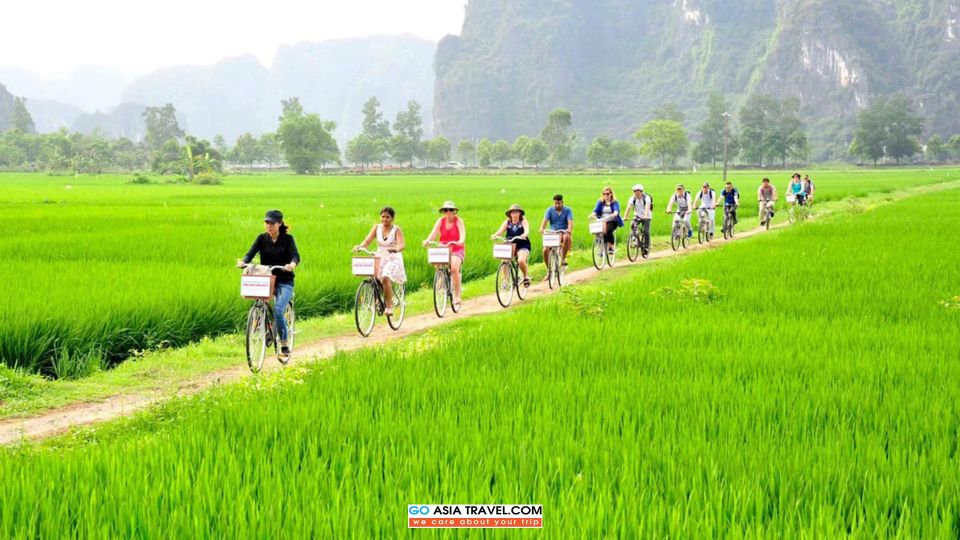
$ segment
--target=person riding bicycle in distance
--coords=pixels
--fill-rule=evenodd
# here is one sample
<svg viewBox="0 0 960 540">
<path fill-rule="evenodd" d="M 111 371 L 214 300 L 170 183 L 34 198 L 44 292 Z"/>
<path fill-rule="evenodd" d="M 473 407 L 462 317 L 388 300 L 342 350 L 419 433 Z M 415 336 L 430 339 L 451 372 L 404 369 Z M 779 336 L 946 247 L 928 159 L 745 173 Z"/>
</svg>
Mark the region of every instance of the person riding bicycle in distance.
<svg viewBox="0 0 960 540">
<path fill-rule="evenodd" d="M 495 239 L 506 232 L 506 239 L 514 244 L 518 265 L 523 275 L 523 287 L 530 287 L 530 280 L 528 276 L 528 261 L 531 249 L 531 244 L 529 238 L 529 224 L 525 217 L 525 211 L 517 204 L 513 204 L 505 213 L 507 218 L 500 227 L 490 238 Z"/>
<path fill-rule="evenodd" d="M 702 188 L 697 194 L 694 203 L 698 205 L 698 209 L 706 210 L 708 221 L 708 233 L 710 238 L 713 238 L 715 230 L 715 210 L 717 199 L 716 192 L 711 188 L 709 183 L 705 182 L 702 186 Z"/>
<path fill-rule="evenodd" d="M 652 197 L 645 193 L 643 184 L 637 184 L 633 186 L 633 194 L 628 201 L 627 207 L 624 215 L 624 219 L 629 220 L 631 212 L 635 215 L 631 225 L 632 230 L 636 231 L 638 225 L 641 225 L 641 233 L 644 247 L 643 252 L 644 255 L 648 254 L 650 242 L 650 227 L 652 219 Z"/>
<path fill-rule="evenodd" d="M 558 194 L 553 197 L 553 206 L 547 209 L 539 230 L 542 235 L 549 225 L 549 230 L 555 233 L 562 233 L 561 246 L 561 256 L 562 266 L 567 266 L 567 257 L 572 245 L 573 215 L 572 209 L 564 205 L 564 200 L 562 194 Z M 549 249 L 544 247 L 543 252 L 544 262 L 548 259 L 549 253 Z"/>
<path fill-rule="evenodd" d="M 724 188 L 721 193 L 725 208 L 730 207 L 730 215 L 734 224 L 738 224 L 737 209 L 740 203 L 739 199 L 740 195 L 738 190 L 734 186 L 732 182 L 727 181 Z"/>
<path fill-rule="evenodd" d="M 384 291 L 385 315 L 392 316 L 394 303 L 393 298 L 393 283 L 402 284 L 407 280 L 402 252 L 405 248 L 405 240 L 403 232 L 400 227 L 395 224 L 395 210 L 388 206 L 382 209 L 380 215 L 380 223 L 373 226 L 361 244 L 354 247 L 354 251 L 365 249 L 376 239 L 377 245 L 377 255 L 381 260 L 380 273 L 375 277 L 381 281 Z"/>
<path fill-rule="evenodd" d="M 612 188 L 608 186 L 603 189 L 601 196 L 596 203 L 595 208 L 591 216 L 595 219 L 605 223 L 605 227 L 604 238 L 608 247 L 608 253 L 612 256 L 615 252 L 616 242 L 615 231 L 624 225 L 622 217 L 620 215 L 620 206 Z"/>
<path fill-rule="evenodd" d="M 764 214 L 765 207 L 770 206 L 770 213 L 771 219 L 774 215 L 775 209 L 773 205 L 777 199 L 777 192 L 775 186 L 773 186 L 769 179 L 769 178 L 764 177 L 758 191 L 759 211 L 760 223 L 761 226 L 765 225 Z"/>
<path fill-rule="evenodd" d="M 676 205 L 678 211 L 683 213 L 682 218 L 687 226 L 688 233 L 688 237 L 692 237 L 691 213 L 692 203 L 690 193 L 686 191 L 683 184 L 677 184 L 675 193 L 672 196 L 666 208 L 666 213 L 672 213 L 673 206 Z M 674 225 L 681 217 L 679 214 L 674 214 Z"/>
<path fill-rule="evenodd" d="M 787 193 L 793 195 L 795 198 L 795 203 L 799 206 L 803 206 L 805 201 L 805 194 L 803 188 L 803 184 L 801 180 L 801 175 L 798 173 L 794 173 L 788 186 Z"/>
<path fill-rule="evenodd" d="M 265 232 L 257 236 L 247 254 L 237 261 L 237 267 L 241 268 L 249 264 L 258 253 L 261 266 L 282 266 L 282 269 L 274 269 L 275 281 L 275 300 L 273 308 L 282 355 L 289 356 L 287 323 L 284 317 L 285 312 L 294 294 L 294 269 L 300 264 L 301 260 L 295 240 L 288 232 L 283 213 L 278 210 L 269 210 L 264 217 Z"/>
</svg>

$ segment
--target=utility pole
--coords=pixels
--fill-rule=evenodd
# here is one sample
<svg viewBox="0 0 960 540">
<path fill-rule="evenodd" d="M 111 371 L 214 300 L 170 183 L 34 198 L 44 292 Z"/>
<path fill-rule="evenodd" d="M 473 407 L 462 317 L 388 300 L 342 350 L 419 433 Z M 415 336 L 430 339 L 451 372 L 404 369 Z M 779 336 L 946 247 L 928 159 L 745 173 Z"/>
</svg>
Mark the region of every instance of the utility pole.
<svg viewBox="0 0 960 540">
<path fill-rule="evenodd" d="M 728 112 L 724 112 L 722 116 L 724 124 L 724 150 L 723 157 L 724 161 L 723 174 L 723 181 L 725 184 L 727 180 L 728 160 L 728 150 L 729 116 L 730 116 Z"/>
</svg>

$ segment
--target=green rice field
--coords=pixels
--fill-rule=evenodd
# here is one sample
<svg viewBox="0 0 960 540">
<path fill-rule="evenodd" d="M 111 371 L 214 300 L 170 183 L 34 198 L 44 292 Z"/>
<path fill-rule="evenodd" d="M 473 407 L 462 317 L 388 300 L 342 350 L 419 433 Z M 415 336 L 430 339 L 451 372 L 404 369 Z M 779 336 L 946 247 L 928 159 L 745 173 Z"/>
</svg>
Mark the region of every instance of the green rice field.
<svg viewBox="0 0 960 540">
<path fill-rule="evenodd" d="M 657 213 L 663 210 L 676 182 L 696 187 L 706 179 L 719 186 L 718 173 L 692 175 L 540 176 L 391 176 L 353 177 L 232 176 L 222 186 L 130 185 L 122 176 L 60 177 L 35 174 L 0 174 L 0 250 L 7 255 L 0 271 L 3 295 L 15 301 L 0 317 L 0 363 L 57 378 L 85 372 L 82 366 L 113 364 L 144 349 L 182 345 L 198 339 L 239 329 L 247 304 L 237 296 L 238 273 L 233 264 L 261 230 L 264 210 L 277 207 L 285 211 L 304 260 L 297 277 L 297 306 L 300 316 L 311 317 L 349 308 L 356 282 L 349 272 L 349 248 L 362 239 L 384 205 L 392 205 L 411 245 L 405 258 L 412 289 L 425 284 L 432 274 L 417 243 L 429 233 L 439 205 L 448 198 L 457 201 L 468 229 L 466 279 L 491 275 L 495 262 L 489 255 L 489 237 L 503 218 L 503 211 L 514 202 L 524 205 L 535 227 L 556 192 L 564 193 L 577 218 L 577 244 L 584 248 L 590 240 L 585 219 L 604 185 L 612 185 L 625 203 L 631 185 L 641 181 L 654 196 Z M 960 178 L 958 170 L 929 170 L 816 172 L 819 202 Z M 756 188 L 763 173 L 737 173 L 731 176 L 742 191 L 747 216 L 753 213 Z M 670 219 L 662 214 L 654 222 L 654 236 L 665 236 Z M 767 172 L 782 191 L 789 174 Z"/>
<path fill-rule="evenodd" d="M 405 534 L 407 504 L 542 503 L 545 538 L 859 537 L 958 538 L 960 531 L 960 253 L 949 238 L 960 226 L 960 190 L 953 189 L 870 206 L 853 203 L 814 221 L 689 256 L 605 272 L 599 280 L 490 316 L 463 320 L 414 338 L 348 354 L 307 368 L 227 386 L 79 436 L 0 451 L 0 537 L 392 538 Z M 258 217 L 268 205 L 287 211 L 305 256 L 298 300 L 313 315 L 342 307 L 354 282 L 345 270 L 348 246 L 358 241 L 382 204 L 397 206 L 399 223 L 414 238 L 425 234 L 442 199 L 457 199 L 468 226 L 471 276 L 493 271 L 484 243 L 510 202 L 545 208 L 553 191 L 563 191 L 581 217 L 602 185 L 612 184 L 623 198 L 634 177 L 561 177 L 296 179 L 233 178 L 213 189 L 154 186 L 119 188 L 120 179 L 88 179 L 65 191 L 62 178 L 4 177 L 4 204 L 2 242 L 15 259 L 4 266 L 5 277 L 29 275 L 51 300 L 4 321 L 4 355 L 30 348 L 28 331 L 96 343 L 101 332 L 184 319 L 197 326 L 182 336 L 231 329 L 242 310 L 230 265 L 259 229 Z M 813 174 L 824 200 L 958 178 L 955 171 Z M 661 211 L 676 177 L 644 177 Z M 411 254 L 407 268 L 422 282 L 430 270 Z M 485 531 L 442 531 L 430 536 L 487 538 Z M 756 175 L 737 176 L 749 206 Z M 657 219 L 655 233 L 665 235 L 667 219 Z"/>
</svg>

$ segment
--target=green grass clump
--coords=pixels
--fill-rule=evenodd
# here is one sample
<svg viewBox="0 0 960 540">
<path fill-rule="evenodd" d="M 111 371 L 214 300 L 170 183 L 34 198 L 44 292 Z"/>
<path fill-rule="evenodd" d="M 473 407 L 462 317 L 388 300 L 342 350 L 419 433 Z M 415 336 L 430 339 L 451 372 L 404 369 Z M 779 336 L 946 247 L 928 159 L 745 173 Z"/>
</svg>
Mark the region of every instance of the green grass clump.
<svg viewBox="0 0 960 540">
<path fill-rule="evenodd" d="M 828 222 L 812 223 L 675 261 L 608 273 L 603 284 L 582 287 L 498 315 L 468 320 L 389 346 L 347 354 L 310 368 L 305 377 L 291 372 L 171 403 L 159 412 L 80 436 L 0 454 L 0 537 L 76 536 L 267 537 L 390 537 L 405 533 L 405 506 L 412 503 L 526 502 L 544 504 L 544 531 L 551 536 L 574 537 L 956 537 L 960 531 L 960 363 L 960 312 L 942 308 L 960 281 L 960 255 L 930 231 L 960 228 L 960 190 L 910 199 Z M 678 294 L 653 294 L 666 289 L 720 292 L 715 302 L 678 300 Z M 483 537 L 482 531 L 459 532 L 455 536 Z"/>
<path fill-rule="evenodd" d="M 59 178 L 27 174 L 0 174 L 0 249 L 7 255 L 0 274 L 8 298 L 31 298 L 0 314 L 0 363 L 54 376 L 65 370 L 56 367 L 57 359 L 102 356 L 105 365 L 113 365 L 142 350 L 166 346 L 180 346 L 201 338 L 239 330 L 248 304 L 238 297 L 238 272 L 232 266 L 262 229 L 262 215 L 268 208 L 281 208 L 286 214 L 305 261 L 298 271 L 296 299 L 299 316 L 310 317 L 350 309 L 357 282 L 349 272 L 350 248 L 364 238 L 384 205 L 393 205 L 410 244 L 405 258 L 411 291 L 428 283 L 433 274 L 418 243 L 429 233 L 444 199 L 455 199 L 468 228 L 468 258 L 464 270 L 466 280 L 490 276 L 495 269 L 488 237 L 504 219 L 503 211 L 514 202 L 526 207 L 532 226 L 537 227 L 555 192 L 563 192 L 577 219 L 575 242 L 581 250 L 589 245 L 586 220 L 603 186 L 612 185 L 624 205 L 633 183 L 643 182 L 655 199 L 654 236 L 667 236 L 670 219 L 662 213 L 677 182 L 696 188 L 706 179 L 719 186 L 716 173 L 689 175 L 544 176 L 448 176 L 300 177 L 269 175 L 232 177 L 226 185 L 127 185 L 128 177 L 108 176 Z M 956 169 L 815 173 L 819 202 L 960 178 Z M 742 218 L 753 224 L 756 188 L 762 175 L 772 176 L 782 191 L 789 174 L 736 172 L 731 177 L 743 192 Z M 96 370 L 82 367 L 70 372 L 81 373 Z"/>
</svg>

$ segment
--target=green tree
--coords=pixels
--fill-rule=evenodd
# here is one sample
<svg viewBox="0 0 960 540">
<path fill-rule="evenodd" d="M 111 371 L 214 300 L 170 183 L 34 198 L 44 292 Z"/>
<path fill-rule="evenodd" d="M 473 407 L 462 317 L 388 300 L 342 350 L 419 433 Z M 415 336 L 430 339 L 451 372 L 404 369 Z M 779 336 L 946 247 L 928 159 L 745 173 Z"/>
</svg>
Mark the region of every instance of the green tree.
<svg viewBox="0 0 960 540">
<path fill-rule="evenodd" d="M 548 146 L 540 138 L 532 138 L 526 150 L 525 155 L 525 161 L 533 165 L 538 169 L 550 156 L 550 151 Z"/>
<path fill-rule="evenodd" d="M 259 161 L 261 148 L 257 140 L 251 133 L 247 132 L 238 137 L 231 153 L 231 159 L 237 163 L 248 167 L 252 166 L 255 162 Z"/>
<path fill-rule="evenodd" d="M 171 139 L 180 140 L 184 135 L 184 131 L 180 128 L 176 118 L 176 111 L 172 104 L 168 103 L 162 107 L 147 107 L 142 114 L 145 125 L 145 138 L 149 149 L 154 150 L 159 150 L 163 146 Z"/>
<path fill-rule="evenodd" d="M 651 159 L 659 158 L 661 162 L 661 167 L 664 171 L 668 164 L 674 164 L 679 156 L 685 153 L 689 143 L 686 133 L 680 123 L 670 120 L 652 120 L 644 125 L 641 129 L 636 132 L 635 137 L 640 143 L 640 154 Z"/>
<path fill-rule="evenodd" d="M 887 101 L 884 108 L 884 118 L 886 126 L 885 156 L 892 158 L 899 164 L 902 158 L 912 156 L 920 151 L 920 146 L 917 137 L 923 132 L 923 119 L 914 111 L 912 102 L 903 94 L 896 94 Z"/>
<path fill-rule="evenodd" d="M 675 102 L 669 102 L 653 110 L 653 120 L 669 120 L 678 123 L 682 125 L 685 119 L 685 115 L 680 111 Z"/>
<path fill-rule="evenodd" d="M 413 161 L 417 154 L 419 145 L 406 135 L 401 133 L 397 133 L 389 140 L 389 152 L 392 159 L 399 164 L 406 162 L 412 167 Z"/>
<path fill-rule="evenodd" d="M 725 122 L 723 116 L 727 111 L 728 105 L 723 95 L 715 92 L 708 97 L 708 113 L 706 118 L 697 128 L 699 140 L 692 152 L 693 161 L 703 164 L 711 163 L 713 168 L 717 168 L 717 161 L 723 159 Z"/>
<path fill-rule="evenodd" d="M 939 135 L 935 134 L 929 138 L 926 147 L 926 156 L 929 161 L 943 161 L 946 156 L 946 146 Z"/>
<path fill-rule="evenodd" d="M 754 94 L 747 97 L 738 114 L 740 122 L 740 145 L 744 160 L 748 163 L 755 164 L 762 167 L 764 160 L 771 148 L 775 148 L 778 145 L 770 140 L 771 117 L 776 101 L 769 95 Z"/>
<path fill-rule="evenodd" d="M 230 156 L 230 150 L 223 135 L 221 134 L 216 134 L 213 139 L 213 145 L 219 154 L 225 157 Z"/>
<path fill-rule="evenodd" d="M 338 163 L 340 154 L 338 146 L 330 131 L 336 128 L 336 123 L 322 120 L 316 113 L 305 114 L 296 97 L 291 100 L 284 100 L 283 105 L 284 110 L 277 133 L 286 162 L 298 174 L 316 173 L 322 170 L 326 163 Z"/>
<path fill-rule="evenodd" d="M 268 164 L 268 170 L 272 169 L 274 164 L 280 162 L 282 158 L 281 146 L 277 138 L 276 133 L 264 133 L 258 141 L 259 155 L 264 162 Z"/>
<path fill-rule="evenodd" d="M 472 161 L 475 167 L 476 165 L 476 149 L 473 143 L 467 139 L 462 139 L 458 144 L 457 151 L 458 149 L 458 155 L 463 164 L 468 166 Z"/>
<path fill-rule="evenodd" d="M 594 165 L 595 169 L 599 169 L 603 165 L 611 161 L 612 153 L 612 147 L 613 141 L 607 135 L 602 135 L 595 138 L 587 149 L 587 158 L 590 163 Z"/>
<path fill-rule="evenodd" d="M 449 140 L 442 136 L 439 136 L 425 143 L 425 148 L 427 159 L 432 162 L 437 163 L 438 168 L 442 168 L 444 163 L 448 162 L 450 159 L 452 145 Z"/>
<path fill-rule="evenodd" d="M 366 133 L 362 133 L 347 143 L 345 156 L 347 160 L 355 164 L 359 164 L 364 170 L 370 163 L 380 160 L 383 148 L 375 137 Z"/>
<path fill-rule="evenodd" d="M 162 145 L 161 148 L 152 152 L 151 168 L 153 172 L 162 174 L 177 173 L 181 172 L 178 163 L 180 159 L 182 151 L 178 140 L 172 137 Z"/>
<path fill-rule="evenodd" d="M 576 139 L 576 135 L 572 130 L 572 115 L 567 109 L 557 108 L 549 114 L 547 124 L 542 131 L 541 136 L 542 141 L 546 144 L 550 152 L 550 158 L 556 166 L 560 166 L 569 159 L 572 152 L 573 144 Z"/>
<path fill-rule="evenodd" d="M 875 166 L 884 156 L 886 139 L 884 113 L 885 103 L 881 98 L 871 105 L 858 113 L 857 125 L 854 131 L 854 136 L 849 149 L 850 154 L 863 160 L 872 160 Z"/>
<path fill-rule="evenodd" d="M 404 136 L 409 139 L 410 149 L 413 156 L 418 158 L 423 156 L 422 138 L 423 134 L 423 123 L 420 104 L 415 101 L 409 101 L 406 111 L 399 111 L 396 116 L 394 127 L 395 132 Z M 412 165 L 413 158 L 411 157 L 408 161 Z"/>
<path fill-rule="evenodd" d="M 15 97 L 11 114 L 11 124 L 12 128 L 28 134 L 32 134 L 36 133 L 34 122 L 26 106 L 27 100 L 23 97 Z"/>
<path fill-rule="evenodd" d="M 767 126 L 764 136 L 765 155 L 779 158 L 784 169 L 789 156 L 796 155 L 801 155 L 808 150 L 807 140 L 802 123 L 799 117 L 799 100 L 791 97 L 778 101 L 774 99 L 769 99 L 767 114 Z"/>
<path fill-rule="evenodd" d="M 487 167 L 490 165 L 492 157 L 492 151 L 493 143 L 485 138 L 479 141 L 477 148 L 477 153 L 480 167 Z"/>
<path fill-rule="evenodd" d="M 521 168 L 525 168 L 526 162 L 526 156 L 531 140 L 527 135 L 521 135 L 515 140 L 510 149 L 511 154 L 521 161 Z"/>
<path fill-rule="evenodd" d="M 501 169 L 504 167 L 504 162 L 510 158 L 511 154 L 511 146 L 508 141 L 501 139 L 492 144 L 490 156 L 491 160 L 498 162 Z"/>
<path fill-rule="evenodd" d="M 960 134 L 954 135 L 949 139 L 948 145 L 954 157 L 958 160 L 960 160 Z"/>
<path fill-rule="evenodd" d="M 379 109 L 380 103 L 376 97 L 371 97 L 364 105 L 362 109 L 363 119 L 363 134 L 375 140 L 379 139 L 386 140 L 391 137 L 389 122 L 383 119 L 383 114 Z"/>
<path fill-rule="evenodd" d="M 621 140 L 615 140 L 611 145 L 609 157 L 610 161 L 622 168 L 626 167 L 634 161 L 638 155 L 638 150 L 636 146 L 627 141 Z"/>
</svg>

